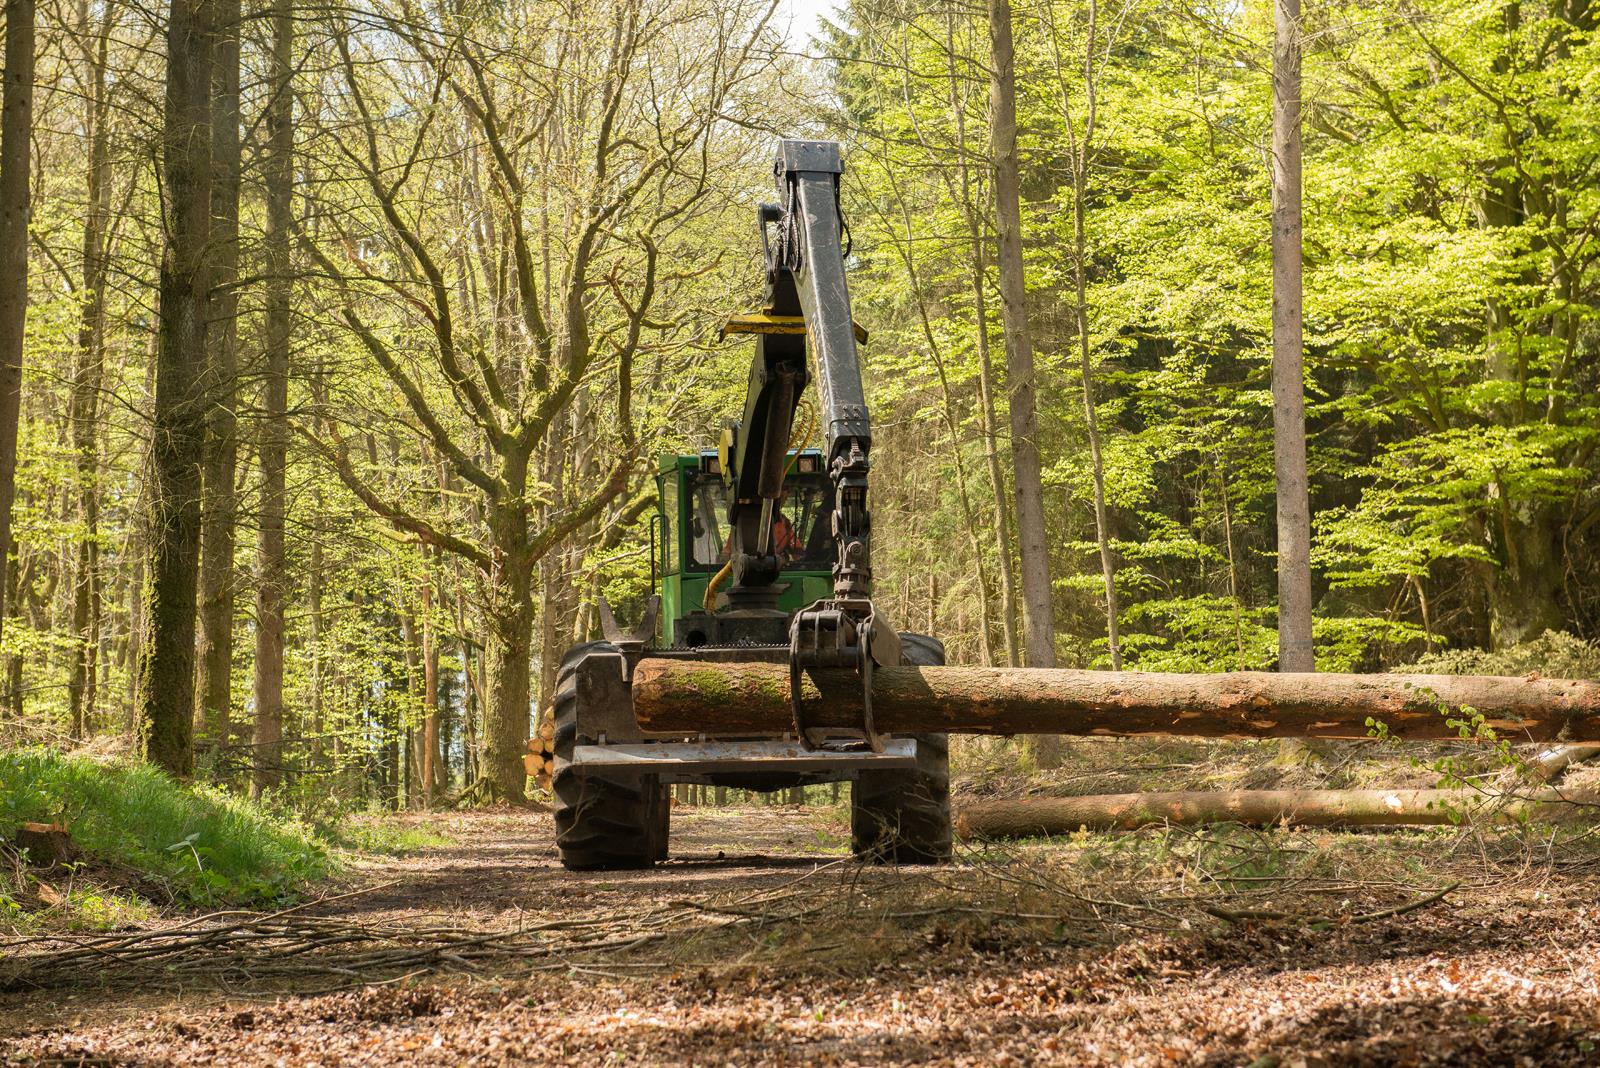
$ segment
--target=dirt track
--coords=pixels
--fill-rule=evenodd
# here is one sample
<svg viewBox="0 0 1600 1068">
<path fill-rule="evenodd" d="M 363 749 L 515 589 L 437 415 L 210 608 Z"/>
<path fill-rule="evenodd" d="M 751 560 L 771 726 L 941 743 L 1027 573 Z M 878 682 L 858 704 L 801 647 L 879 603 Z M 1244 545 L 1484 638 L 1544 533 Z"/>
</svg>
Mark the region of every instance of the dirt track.
<svg viewBox="0 0 1600 1068">
<path fill-rule="evenodd" d="M 1201 922 L 1157 904 L 1139 907 L 1112 937 L 1079 937 L 1087 928 L 1021 910 L 1019 903 L 963 912 L 961 870 L 929 880 L 940 907 L 833 915 L 808 906 L 779 921 L 725 928 L 715 937 L 559 960 L 536 974 L 514 966 L 387 977 L 387 985 L 330 993 L 328 976 L 241 993 L 170 989 L 171 978 L 0 994 L 0 1062 L 31 1064 L 229 1064 L 350 1065 L 498 1063 L 833 1064 L 1382 1065 L 1600 1064 L 1600 870 L 1585 864 L 1460 891 L 1436 906 L 1364 923 Z M 675 813 L 674 862 L 652 872 L 573 876 L 555 865 L 547 816 L 478 814 L 453 821 L 454 844 L 356 872 L 356 885 L 391 884 L 322 908 L 322 915 L 361 924 L 510 930 L 547 918 L 646 914 L 670 902 L 756 900 L 816 881 L 824 893 L 860 892 L 867 902 L 895 892 L 894 873 L 864 873 L 840 863 L 843 828 L 815 810 Z M 1090 917 L 1105 911 L 1094 898 L 1078 897 Z"/>
</svg>

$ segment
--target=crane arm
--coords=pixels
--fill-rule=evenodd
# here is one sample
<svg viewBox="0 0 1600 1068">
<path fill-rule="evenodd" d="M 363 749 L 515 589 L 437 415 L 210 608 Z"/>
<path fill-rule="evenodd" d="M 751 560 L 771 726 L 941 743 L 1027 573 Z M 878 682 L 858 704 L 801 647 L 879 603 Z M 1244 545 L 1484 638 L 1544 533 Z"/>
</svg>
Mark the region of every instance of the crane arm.
<svg viewBox="0 0 1600 1068">
<path fill-rule="evenodd" d="M 834 489 L 830 526 L 835 544 L 832 596 L 798 611 L 790 624 L 791 670 L 797 695 L 801 671 L 817 667 L 854 667 L 868 688 L 873 664 L 899 664 L 899 638 L 877 613 L 871 600 L 871 520 L 867 498 L 871 434 L 845 268 L 845 229 L 840 208 L 841 155 L 836 142 L 784 140 L 773 166 L 781 203 L 760 206 L 759 220 L 766 270 L 765 314 L 772 323 L 800 322 L 804 331 L 760 333 L 743 417 L 726 449 L 730 480 L 730 518 L 735 531 L 732 597 L 746 596 L 776 580 L 779 568 L 770 544 L 772 508 L 781 491 L 796 403 L 809 378 L 807 355 L 814 356 L 827 471 Z M 881 740 L 872 727 L 869 696 L 862 730 L 874 750 L 881 751 Z M 806 745 L 817 744 L 795 704 L 796 727 Z"/>
</svg>

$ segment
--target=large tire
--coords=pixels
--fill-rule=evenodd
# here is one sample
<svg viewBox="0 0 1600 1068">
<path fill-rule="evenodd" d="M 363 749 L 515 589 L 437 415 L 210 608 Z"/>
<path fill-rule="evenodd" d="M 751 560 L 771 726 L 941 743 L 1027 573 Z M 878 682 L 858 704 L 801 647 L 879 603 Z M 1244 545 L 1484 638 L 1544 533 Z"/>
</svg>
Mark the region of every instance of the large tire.
<svg viewBox="0 0 1600 1068">
<path fill-rule="evenodd" d="M 556 681 L 554 749 L 560 763 L 551 785 L 555 799 L 556 842 L 563 866 L 570 870 L 627 870 L 648 868 L 667 857 L 670 811 L 667 789 L 655 775 L 604 777 L 592 774 L 580 775 L 568 764 L 577 741 L 577 667 L 587 656 L 615 654 L 616 650 L 609 642 L 591 642 L 574 647 L 564 656 Z"/>
<path fill-rule="evenodd" d="M 952 833 L 949 797 L 948 740 L 945 734 L 916 734 L 918 758 L 916 770 L 861 772 L 852 789 L 852 849 L 857 858 L 870 862 L 901 864 L 938 864 L 950 861 L 952 853 Z M 910 665 L 942 666 L 945 659 L 942 643 L 925 635 L 902 633 L 903 663 Z"/>
</svg>

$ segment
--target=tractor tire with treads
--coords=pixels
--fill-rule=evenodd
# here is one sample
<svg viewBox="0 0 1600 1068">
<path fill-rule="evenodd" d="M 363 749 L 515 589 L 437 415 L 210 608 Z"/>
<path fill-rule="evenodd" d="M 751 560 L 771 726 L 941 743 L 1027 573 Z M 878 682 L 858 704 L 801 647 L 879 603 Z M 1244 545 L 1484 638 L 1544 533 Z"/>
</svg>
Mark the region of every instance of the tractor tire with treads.
<svg viewBox="0 0 1600 1068">
<path fill-rule="evenodd" d="M 918 764 L 915 770 L 862 772 L 852 787 L 852 849 L 857 858 L 875 863 L 934 864 L 949 862 L 952 852 L 952 829 L 949 796 L 948 735 L 942 734 L 916 734 Z M 904 664 L 934 666 L 945 663 L 943 643 L 925 635 L 901 633 Z"/>
<path fill-rule="evenodd" d="M 556 681 L 554 752 L 561 763 L 552 783 L 557 846 L 563 866 L 570 870 L 623 870 L 647 868 L 667 857 L 670 812 L 667 788 L 653 775 L 606 777 L 593 774 L 578 775 L 569 762 L 577 742 L 577 667 L 586 657 L 616 654 L 616 647 L 606 642 L 591 642 L 574 647 L 564 656 Z"/>
</svg>

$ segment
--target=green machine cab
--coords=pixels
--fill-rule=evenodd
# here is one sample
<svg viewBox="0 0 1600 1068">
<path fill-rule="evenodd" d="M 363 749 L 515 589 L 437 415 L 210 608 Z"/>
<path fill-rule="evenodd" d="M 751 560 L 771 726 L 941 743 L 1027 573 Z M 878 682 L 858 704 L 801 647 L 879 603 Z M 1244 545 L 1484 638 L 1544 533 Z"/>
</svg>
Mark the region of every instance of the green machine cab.
<svg viewBox="0 0 1600 1068">
<path fill-rule="evenodd" d="M 674 648 L 696 648 L 711 643 L 711 636 L 698 618 L 704 611 L 706 590 L 728 562 L 732 540 L 728 525 L 727 490 L 717 452 L 707 451 L 692 455 L 661 455 L 657 474 L 658 510 L 653 522 L 653 585 L 661 597 L 662 645 Z M 818 450 L 790 451 L 782 498 L 773 514 L 773 543 L 781 559 L 784 587 L 778 595 L 778 608 L 789 614 L 830 594 L 835 548 L 827 520 L 833 509 L 833 488 Z M 716 606 L 726 608 L 728 594 L 719 591 Z"/>
</svg>

